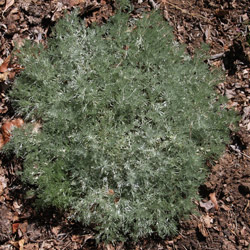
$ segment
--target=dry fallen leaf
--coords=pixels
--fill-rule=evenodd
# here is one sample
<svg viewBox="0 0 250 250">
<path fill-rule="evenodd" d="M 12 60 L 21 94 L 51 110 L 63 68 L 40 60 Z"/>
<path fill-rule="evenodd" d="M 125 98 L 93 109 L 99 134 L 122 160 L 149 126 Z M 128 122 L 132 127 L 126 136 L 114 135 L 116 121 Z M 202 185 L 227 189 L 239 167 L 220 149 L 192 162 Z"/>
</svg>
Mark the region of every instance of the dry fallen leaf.
<svg viewBox="0 0 250 250">
<path fill-rule="evenodd" d="M 16 213 L 17 212 L 19 214 L 21 214 L 21 209 L 22 205 L 19 205 L 17 201 L 14 201 L 13 203 L 13 207 Z"/>
<path fill-rule="evenodd" d="M 12 217 L 12 221 L 15 222 L 19 221 L 20 219 L 17 213 L 15 213 Z"/>
<path fill-rule="evenodd" d="M 3 15 L 7 10 L 7 9 L 13 5 L 14 4 L 14 0 L 6 0 L 5 9 L 3 11 Z"/>
<path fill-rule="evenodd" d="M 6 175 L 0 175 L 0 196 L 1 194 L 1 187 L 3 190 L 2 191 L 7 187 L 8 179 L 4 176 Z"/>
<path fill-rule="evenodd" d="M 53 227 L 51 230 L 55 235 L 57 238 L 59 231 L 60 233 L 61 227 L 59 226 L 55 226 L 57 227 Z"/>
<path fill-rule="evenodd" d="M 215 194 L 215 192 L 209 194 L 210 199 L 213 203 L 216 210 L 218 210 L 219 209 L 217 201 Z"/>
<path fill-rule="evenodd" d="M 204 202 L 200 201 L 199 203 L 200 207 L 205 208 L 206 211 L 209 211 L 212 207 L 213 209 L 214 205 L 212 201 L 210 200 L 206 202 Z"/>
<path fill-rule="evenodd" d="M 12 232 L 14 235 L 17 231 L 19 227 L 19 223 L 13 223 L 12 226 Z"/>
<path fill-rule="evenodd" d="M 212 226 L 213 219 L 208 215 L 203 215 L 201 218 L 204 223 L 204 226 L 207 228 L 211 228 Z"/>
<path fill-rule="evenodd" d="M 24 124 L 24 123 L 23 119 L 19 118 L 14 119 L 9 121 L 6 121 L 2 126 L 0 130 L 0 150 L 10 139 L 11 135 L 11 131 L 15 128 L 19 128 L 23 126 Z M 41 123 L 37 122 L 32 125 L 34 126 L 32 132 L 33 133 L 38 133 L 42 126 Z M 1 112 L 1 106 L 0 108 L 0 114 Z"/>
<path fill-rule="evenodd" d="M 8 77 L 9 73 L 10 72 L 3 72 L 5 73 L 0 73 L 0 81 L 6 81 Z"/>
<path fill-rule="evenodd" d="M 3 73 L 7 71 L 8 70 L 8 66 L 11 58 L 11 55 L 9 55 L 3 62 L 0 67 L 0 72 Z"/>
<path fill-rule="evenodd" d="M 0 180 L 0 195 L 1 197 L 4 191 L 3 185 Z"/>
<path fill-rule="evenodd" d="M 223 210 L 228 211 L 230 210 L 230 208 L 224 204 L 223 204 L 220 206 Z"/>
<path fill-rule="evenodd" d="M 10 241 L 10 244 L 16 248 L 18 249 L 19 247 L 19 242 L 17 241 Z"/>
<path fill-rule="evenodd" d="M 198 228 L 200 232 L 204 237 L 208 237 L 208 233 L 206 228 L 205 227 L 203 223 L 199 223 L 198 226 Z"/>
<path fill-rule="evenodd" d="M 2 125 L 1 130 L 4 141 L 4 145 L 5 144 L 10 140 L 11 132 L 15 127 L 16 127 L 20 128 L 24 123 L 23 119 L 19 118 L 15 119 L 6 122 Z M 1 143 L 1 139 L 0 137 L 0 141 Z M 1 150 L 1 146 L 0 148 Z"/>
<path fill-rule="evenodd" d="M 5 141 L 3 136 L 4 135 L 0 134 L 0 149 L 5 145 Z"/>
<path fill-rule="evenodd" d="M 19 246 L 19 250 L 23 250 L 25 240 L 23 239 L 22 239 L 18 241 Z"/>
<path fill-rule="evenodd" d="M 19 225 L 19 228 L 24 235 L 27 231 L 28 223 L 29 222 L 25 221 Z"/>
</svg>

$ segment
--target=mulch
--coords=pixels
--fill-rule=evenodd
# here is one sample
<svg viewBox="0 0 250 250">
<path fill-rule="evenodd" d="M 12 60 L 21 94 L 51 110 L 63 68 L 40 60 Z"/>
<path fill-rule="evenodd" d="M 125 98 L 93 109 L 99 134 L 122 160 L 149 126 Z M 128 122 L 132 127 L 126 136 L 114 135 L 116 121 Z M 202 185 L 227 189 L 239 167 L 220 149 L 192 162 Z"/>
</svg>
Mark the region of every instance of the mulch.
<svg viewBox="0 0 250 250">
<path fill-rule="evenodd" d="M 68 221 L 65 215 L 52 209 L 43 212 L 35 210 L 33 206 L 34 197 L 25 195 L 27 189 L 20 180 L 18 172 L 22 170 L 21 162 L 13 156 L 0 155 L 0 250 L 24 249 L 28 250 L 43 249 L 105 249 L 109 250 L 118 249 L 217 249 L 250 249 L 250 104 L 250 12 L 250 5 L 248 0 L 203 0 L 199 1 L 193 0 L 186 1 L 182 0 L 135 0 L 134 5 L 133 15 L 138 16 L 159 6 L 165 18 L 173 28 L 177 41 L 187 44 L 187 52 L 193 55 L 197 49 L 205 43 L 210 46 L 209 55 L 206 64 L 220 68 L 225 72 L 225 80 L 218 85 L 217 89 L 218 93 L 228 98 L 227 108 L 236 110 L 240 114 L 239 128 L 238 132 L 231 133 L 231 144 L 226 147 L 225 152 L 218 161 L 208 164 L 211 172 L 206 182 L 200 188 L 201 201 L 195 201 L 197 213 L 191 215 L 189 219 L 180 222 L 179 233 L 176 237 L 161 239 L 155 236 L 143 239 L 136 243 L 130 242 L 112 244 L 96 243 L 94 239 L 95 232 L 78 224 Z M 28 39 L 45 44 L 53 26 L 64 14 L 78 7 L 80 11 L 80 15 L 85 18 L 87 26 L 93 22 L 104 23 L 114 14 L 116 7 L 116 1 L 107 0 L 0 0 L 0 105 L 0 121 L 2 125 L 14 118 L 15 113 L 8 98 L 8 91 L 21 67 L 15 59 L 9 60 L 11 52 L 23 44 L 24 39 Z"/>
</svg>

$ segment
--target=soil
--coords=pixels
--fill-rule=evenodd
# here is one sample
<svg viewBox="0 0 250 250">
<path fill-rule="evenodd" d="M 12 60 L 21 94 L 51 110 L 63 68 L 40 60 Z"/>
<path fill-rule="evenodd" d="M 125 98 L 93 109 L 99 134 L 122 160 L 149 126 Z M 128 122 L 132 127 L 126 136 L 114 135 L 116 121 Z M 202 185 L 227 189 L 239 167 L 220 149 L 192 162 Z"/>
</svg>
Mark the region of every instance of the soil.
<svg viewBox="0 0 250 250">
<path fill-rule="evenodd" d="M 165 18 L 173 28 L 177 41 L 187 44 L 187 51 L 192 55 L 204 42 L 210 46 L 210 54 L 206 64 L 222 68 L 227 78 L 217 88 L 218 93 L 228 98 L 228 108 L 236 110 L 240 114 L 239 128 L 238 132 L 231 133 L 232 142 L 227 147 L 223 156 L 217 161 L 208 164 L 212 172 L 206 182 L 200 188 L 201 201 L 196 201 L 197 213 L 193 215 L 187 220 L 180 222 L 179 234 L 171 238 L 160 239 L 156 236 L 143 239 L 136 243 L 130 242 L 111 244 L 97 243 L 94 239 L 95 232 L 78 224 L 68 221 L 66 215 L 53 209 L 42 212 L 34 209 L 33 204 L 34 197 L 24 197 L 26 187 L 21 182 L 18 174 L 22 169 L 21 162 L 12 155 L 7 156 L 0 153 L 0 250 L 22 249 L 26 250 L 45 249 L 105 249 L 109 250 L 118 249 L 220 249 L 250 249 L 250 102 L 250 48 L 249 44 L 250 24 L 250 6 L 248 0 L 191 0 L 187 1 L 181 0 L 138 0 L 134 2 L 133 16 L 138 16 L 155 8 L 160 8 Z M 2 125 L 15 117 L 15 111 L 11 107 L 8 97 L 8 90 L 11 86 L 16 75 L 22 69 L 13 58 L 10 62 L 8 56 L 26 39 L 45 44 L 56 21 L 66 13 L 79 6 L 81 16 L 85 18 L 87 26 L 93 22 L 104 23 L 115 11 L 116 5 L 114 0 L 0 0 L 0 34 L 0 121 Z"/>
</svg>

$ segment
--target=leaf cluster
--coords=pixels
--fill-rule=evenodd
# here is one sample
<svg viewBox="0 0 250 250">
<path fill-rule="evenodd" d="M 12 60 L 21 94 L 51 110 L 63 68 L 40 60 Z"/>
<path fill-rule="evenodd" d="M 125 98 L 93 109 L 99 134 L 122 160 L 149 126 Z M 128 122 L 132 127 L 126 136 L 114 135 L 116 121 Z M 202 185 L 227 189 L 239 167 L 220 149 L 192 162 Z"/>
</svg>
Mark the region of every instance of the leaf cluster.
<svg viewBox="0 0 250 250">
<path fill-rule="evenodd" d="M 223 99 L 217 97 L 213 87 L 221 80 L 220 74 L 215 72 L 211 73 L 204 61 L 204 51 L 200 51 L 193 59 L 185 51 L 185 47 L 174 41 L 172 30 L 159 14 L 154 13 L 139 20 L 129 19 L 128 15 L 120 13 L 115 16 L 103 27 L 85 28 L 83 23 L 73 14 L 60 21 L 56 26 L 47 48 L 27 42 L 18 56 L 25 69 L 17 79 L 10 95 L 18 114 L 28 121 L 40 121 L 43 127 L 39 133 L 31 133 L 32 125 L 15 131 L 14 135 L 6 150 L 11 150 L 24 159 L 23 180 L 35 186 L 39 204 L 44 207 L 53 206 L 69 211 L 72 218 L 86 225 L 90 225 L 97 230 L 99 239 L 109 241 L 124 240 L 128 237 L 135 239 L 156 233 L 161 237 L 175 233 L 177 229 L 178 220 L 189 214 L 193 207 L 193 199 L 197 197 L 198 186 L 205 180 L 207 172 L 204 162 L 207 158 L 219 155 L 228 141 L 228 127 L 236 117 L 225 109 Z"/>
</svg>

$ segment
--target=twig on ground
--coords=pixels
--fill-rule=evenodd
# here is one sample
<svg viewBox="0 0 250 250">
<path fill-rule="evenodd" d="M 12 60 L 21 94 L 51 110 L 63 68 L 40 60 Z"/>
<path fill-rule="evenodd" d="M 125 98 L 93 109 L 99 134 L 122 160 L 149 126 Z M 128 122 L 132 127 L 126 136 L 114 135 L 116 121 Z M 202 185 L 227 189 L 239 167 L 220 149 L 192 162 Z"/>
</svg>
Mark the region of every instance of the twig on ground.
<svg viewBox="0 0 250 250">
<path fill-rule="evenodd" d="M 224 56 L 224 52 L 220 53 L 212 55 L 211 54 L 210 60 L 215 60 L 220 58 Z"/>
<path fill-rule="evenodd" d="M 249 160 L 250 158 L 250 156 L 246 155 L 246 154 L 241 152 L 240 150 L 235 147 L 237 146 L 231 145 L 230 144 L 230 148 L 234 150 L 236 152 L 248 158 Z"/>
</svg>

